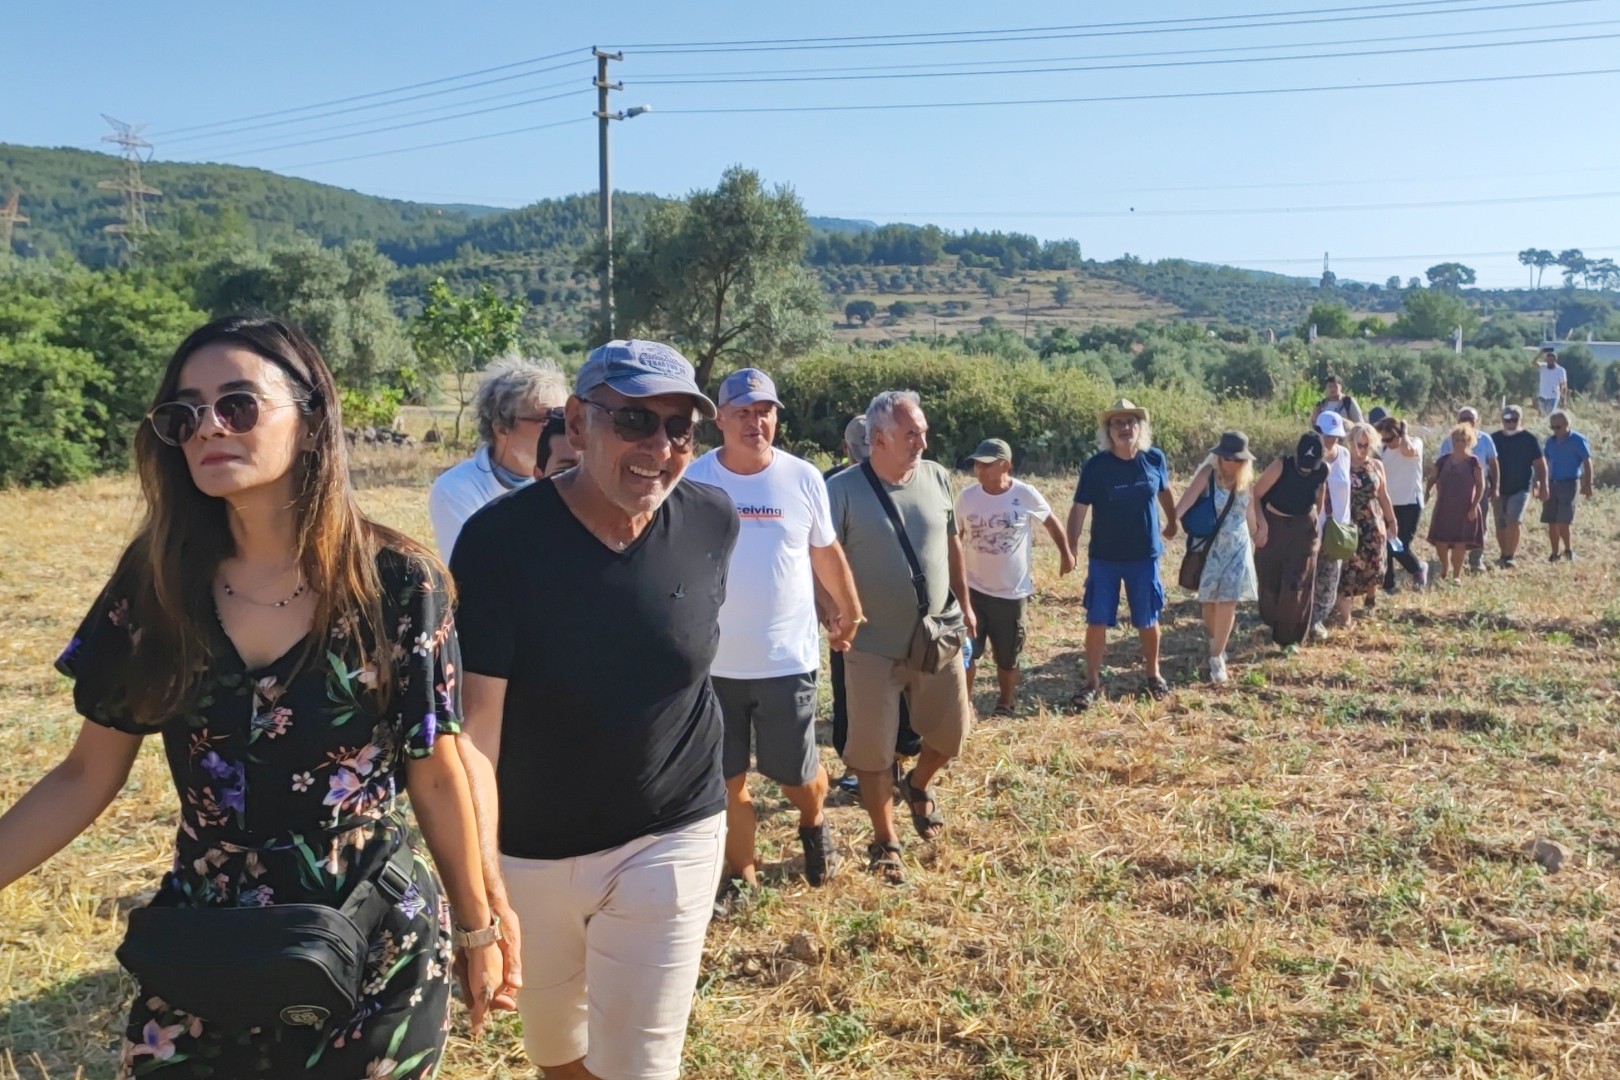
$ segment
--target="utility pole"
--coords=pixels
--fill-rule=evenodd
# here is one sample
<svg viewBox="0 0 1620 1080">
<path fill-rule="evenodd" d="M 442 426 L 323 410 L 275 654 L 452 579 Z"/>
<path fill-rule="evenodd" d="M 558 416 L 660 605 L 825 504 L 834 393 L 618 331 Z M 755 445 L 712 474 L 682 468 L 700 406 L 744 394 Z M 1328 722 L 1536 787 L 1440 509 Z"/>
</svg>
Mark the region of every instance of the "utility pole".
<svg viewBox="0 0 1620 1080">
<path fill-rule="evenodd" d="M 622 61 L 622 52 L 609 53 L 593 47 L 592 53 L 597 59 L 597 75 L 594 83 L 598 91 L 598 108 L 595 114 L 599 121 L 599 218 L 604 249 L 600 287 L 600 312 L 605 341 L 615 337 L 613 288 L 613 235 L 609 129 L 611 120 L 623 118 L 609 111 L 609 92 L 622 89 L 622 83 L 611 83 L 608 78 L 609 61 Z"/>
<path fill-rule="evenodd" d="M 11 253 L 14 227 L 19 224 L 30 224 L 30 219 L 19 212 L 20 192 L 13 187 L 6 203 L 0 207 L 0 259 Z"/>
<path fill-rule="evenodd" d="M 139 235 L 148 229 L 143 198 L 161 196 L 161 191 L 144 183 L 141 176 L 141 165 L 150 159 L 153 145 L 138 134 L 146 125 L 130 125 L 102 113 L 104 119 L 114 128 L 114 134 L 103 136 L 102 141 L 114 143 L 120 147 L 125 164 L 124 176 L 118 180 L 100 181 L 96 187 L 100 189 L 118 192 L 124 196 L 123 222 L 106 225 L 105 232 L 122 236 L 130 248 L 137 247 Z"/>
<path fill-rule="evenodd" d="M 1026 302 L 1024 313 L 1023 330 L 1023 338 L 1027 341 L 1029 334 L 1029 326 L 1031 295 L 1031 291 L 1027 286 L 1022 290 L 1025 294 Z"/>
</svg>

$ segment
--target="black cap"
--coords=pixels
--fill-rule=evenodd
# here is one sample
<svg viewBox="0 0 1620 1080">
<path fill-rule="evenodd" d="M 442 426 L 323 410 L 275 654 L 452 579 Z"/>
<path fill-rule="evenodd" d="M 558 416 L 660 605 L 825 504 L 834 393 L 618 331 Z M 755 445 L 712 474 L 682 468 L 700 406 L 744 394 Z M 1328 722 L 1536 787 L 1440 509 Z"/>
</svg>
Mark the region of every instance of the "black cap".
<svg viewBox="0 0 1620 1080">
<path fill-rule="evenodd" d="M 1321 437 L 1312 431 L 1301 436 L 1296 447 L 1295 460 L 1297 466 L 1306 471 L 1311 471 L 1321 463 L 1325 455 L 1325 449 Z"/>
</svg>

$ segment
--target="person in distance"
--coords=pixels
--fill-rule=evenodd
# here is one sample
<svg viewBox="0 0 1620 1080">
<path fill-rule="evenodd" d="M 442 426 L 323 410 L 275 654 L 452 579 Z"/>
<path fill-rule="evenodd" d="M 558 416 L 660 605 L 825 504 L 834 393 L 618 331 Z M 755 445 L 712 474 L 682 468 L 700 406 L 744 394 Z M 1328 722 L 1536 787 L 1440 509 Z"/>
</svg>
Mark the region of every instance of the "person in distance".
<svg viewBox="0 0 1620 1080">
<path fill-rule="evenodd" d="M 1504 568 L 1514 568 L 1521 539 L 1521 524 L 1530 498 L 1544 499 L 1547 481 L 1547 464 L 1537 437 L 1522 427 L 1522 410 L 1516 404 L 1503 406 L 1500 429 L 1489 436 L 1496 450 L 1499 467 L 1499 491 L 1492 505 L 1501 555 L 1498 563 Z"/>
<path fill-rule="evenodd" d="M 1541 520 L 1549 529 L 1550 561 L 1574 561 L 1571 534 L 1578 494 L 1590 498 L 1593 491 L 1593 464 L 1588 439 L 1572 430 L 1572 417 L 1566 409 L 1556 409 L 1549 416 L 1550 434 L 1545 443 L 1543 452 L 1547 463 L 1548 483 L 1544 493 Z"/>
</svg>

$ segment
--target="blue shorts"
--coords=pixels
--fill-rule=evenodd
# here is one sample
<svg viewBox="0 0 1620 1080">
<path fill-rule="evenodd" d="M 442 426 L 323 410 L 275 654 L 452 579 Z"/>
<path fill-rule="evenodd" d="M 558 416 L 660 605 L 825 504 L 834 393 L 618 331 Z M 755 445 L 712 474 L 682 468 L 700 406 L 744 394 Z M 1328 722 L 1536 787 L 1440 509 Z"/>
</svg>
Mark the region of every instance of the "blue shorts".
<svg viewBox="0 0 1620 1080">
<path fill-rule="evenodd" d="M 1133 627 L 1140 630 L 1156 626 L 1165 604 L 1165 593 L 1158 571 L 1160 561 L 1156 558 L 1119 562 L 1092 557 L 1088 561 L 1088 574 L 1084 589 L 1083 599 L 1088 625 L 1111 627 L 1116 626 L 1122 582 L 1128 603 Z"/>
</svg>

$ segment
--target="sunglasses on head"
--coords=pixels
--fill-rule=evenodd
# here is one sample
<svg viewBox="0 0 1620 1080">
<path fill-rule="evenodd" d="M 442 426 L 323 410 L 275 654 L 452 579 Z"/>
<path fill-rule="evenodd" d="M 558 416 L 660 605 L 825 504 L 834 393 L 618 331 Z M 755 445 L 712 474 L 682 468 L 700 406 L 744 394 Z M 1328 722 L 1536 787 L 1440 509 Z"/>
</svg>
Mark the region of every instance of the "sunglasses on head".
<svg viewBox="0 0 1620 1080">
<path fill-rule="evenodd" d="M 204 412 L 211 412 L 220 428 L 228 434 L 245 434 L 256 426 L 262 411 L 298 405 L 296 401 L 265 405 L 268 400 L 261 395 L 250 391 L 234 391 L 222 395 L 212 403 L 196 404 L 184 401 L 171 401 L 155 407 L 146 417 L 158 438 L 170 446 L 179 446 L 190 440 L 200 429 Z"/>
<path fill-rule="evenodd" d="M 689 416 L 673 416 L 665 418 L 653 410 L 638 406 L 610 407 L 585 398 L 585 402 L 610 416 L 615 434 L 625 442 L 639 442 L 652 437 L 661 426 L 672 447 L 681 451 L 690 450 L 695 440 L 698 423 Z"/>
</svg>

